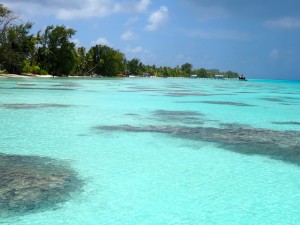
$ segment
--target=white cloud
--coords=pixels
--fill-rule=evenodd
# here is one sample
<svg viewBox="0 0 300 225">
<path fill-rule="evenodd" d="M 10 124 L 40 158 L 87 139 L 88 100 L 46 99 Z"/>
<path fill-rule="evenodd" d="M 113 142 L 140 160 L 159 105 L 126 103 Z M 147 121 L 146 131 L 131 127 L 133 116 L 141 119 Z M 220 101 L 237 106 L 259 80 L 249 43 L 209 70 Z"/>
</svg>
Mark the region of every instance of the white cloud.
<svg viewBox="0 0 300 225">
<path fill-rule="evenodd" d="M 136 4 L 135 9 L 137 12 L 142 12 L 147 10 L 149 5 L 151 4 L 151 0 L 141 0 Z"/>
<path fill-rule="evenodd" d="M 81 47 L 82 46 L 79 40 L 80 39 L 74 39 L 70 41 L 74 43 L 76 47 Z"/>
<path fill-rule="evenodd" d="M 126 24 L 126 26 L 130 26 L 138 22 L 139 18 L 137 17 L 130 17 L 126 22 L 125 26 Z"/>
<path fill-rule="evenodd" d="M 154 31 L 164 24 L 166 21 L 168 17 L 168 8 L 165 6 L 161 6 L 158 10 L 152 13 L 148 19 L 148 24 L 145 29 L 148 31 Z"/>
<path fill-rule="evenodd" d="M 123 8 L 121 4 L 119 3 L 115 3 L 115 5 L 113 7 L 112 11 L 117 13 L 121 12 Z"/>
<path fill-rule="evenodd" d="M 127 26 L 132 26 L 130 25 L 134 24 L 139 21 L 139 18 L 137 17 L 131 17 L 127 20 L 126 25 Z"/>
<path fill-rule="evenodd" d="M 191 37 L 194 37 L 206 39 L 225 40 L 232 40 L 245 41 L 252 40 L 253 38 L 250 34 L 233 30 L 220 29 L 218 30 L 196 30 L 188 32 Z"/>
<path fill-rule="evenodd" d="M 282 18 L 275 20 L 266 21 L 265 24 L 267 27 L 272 28 L 289 29 L 293 29 L 300 28 L 300 19 L 296 18 L 289 17 L 285 17 L 283 18 Z"/>
<path fill-rule="evenodd" d="M 74 20 L 82 18 L 98 17 L 102 17 L 110 15 L 114 13 L 126 13 L 135 11 L 135 6 L 134 2 L 126 2 L 122 4 L 113 0 L 84 0 L 85 2 L 80 7 L 72 9 L 67 8 L 63 8 L 59 9 L 58 10 L 56 15 L 58 19 L 67 20 Z"/>
<path fill-rule="evenodd" d="M 57 18 L 61 20 L 76 20 L 84 18 L 97 17 L 102 17 L 116 13 L 141 13 L 147 10 L 150 4 L 151 4 L 151 0 L 126 0 L 122 1 L 116 0 L 70 0 L 66 1 L 56 0 L 14 0 L 13 2 L 10 0 L 3 0 L 3 4 L 14 10 L 22 12 L 22 14 L 26 14 L 28 17 L 36 15 L 53 15 Z"/>
<path fill-rule="evenodd" d="M 126 0 L 128 1 L 124 1 L 121 3 L 117 2 L 114 4 L 113 11 L 118 13 L 123 12 L 134 12 L 141 13 L 147 10 L 150 4 L 151 4 L 151 0 L 144 0 L 134 1 L 130 1 Z"/>
<path fill-rule="evenodd" d="M 132 47 L 126 48 L 125 52 L 126 50 L 126 53 L 134 53 L 135 54 L 140 53 L 147 52 L 145 49 L 140 46 L 135 47 L 131 48 Z"/>
<path fill-rule="evenodd" d="M 121 39 L 126 41 L 135 40 L 138 38 L 137 34 L 135 34 L 135 33 L 131 31 L 127 31 L 125 32 L 121 35 Z"/>
<path fill-rule="evenodd" d="M 99 37 L 97 40 L 92 42 L 91 44 L 94 45 L 103 45 L 112 46 L 105 37 Z"/>
<path fill-rule="evenodd" d="M 149 50 L 142 47 L 143 46 L 139 46 L 133 47 L 130 46 L 125 49 L 126 58 L 129 59 L 136 58 L 140 59 L 143 63 L 148 64 L 155 64 L 154 62 L 156 58 Z"/>
<path fill-rule="evenodd" d="M 29 5 L 27 4 L 34 5 L 39 5 L 49 9 L 50 8 L 77 8 L 81 7 L 82 0 L 71 0 L 67 1 L 55 0 L 4 0 L 2 1 L 4 5 L 14 5 L 16 6 L 24 4 L 25 5 Z"/>
<path fill-rule="evenodd" d="M 193 14 L 198 20 L 202 22 L 204 21 L 208 21 L 221 19 L 225 19 L 229 17 L 230 17 L 229 13 L 223 8 L 216 6 L 199 6 L 192 9 Z"/>
</svg>

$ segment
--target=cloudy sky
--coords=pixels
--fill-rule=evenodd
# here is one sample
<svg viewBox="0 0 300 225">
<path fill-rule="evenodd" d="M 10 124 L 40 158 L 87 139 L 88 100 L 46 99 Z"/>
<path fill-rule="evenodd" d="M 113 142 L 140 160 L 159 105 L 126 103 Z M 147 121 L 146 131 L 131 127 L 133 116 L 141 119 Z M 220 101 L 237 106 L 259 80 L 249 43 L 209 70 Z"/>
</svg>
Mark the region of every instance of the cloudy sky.
<svg viewBox="0 0 300 225">
<path fill-rule="evenodd" d="M 250 1 L 234 0 L 162 0 L 158 1 L 150 0 L 70 0 L 66 1 L 58 0 L 1 0 L 2 4 L 8 7 L 21 17 L 24 22 L 29 21 L 34 23 L 32 33 L 42 30 L 48 25 L 64 25 L 78 31 L 72 40 L 79 46 L 83 46 L 88 49 L 95 44 L 106 44 L 124 53 L 128 59 L 135 57 L 141 59 L 144 64 L 155 64 L 159 66 L 164 65 L 174 67 L 188 62 L 192 64 L 194 68 L 219 69 L 223 71 L 233 70 L 250 78 L 300 79 L 300 0 L 254 0 Z"/>
</svg>

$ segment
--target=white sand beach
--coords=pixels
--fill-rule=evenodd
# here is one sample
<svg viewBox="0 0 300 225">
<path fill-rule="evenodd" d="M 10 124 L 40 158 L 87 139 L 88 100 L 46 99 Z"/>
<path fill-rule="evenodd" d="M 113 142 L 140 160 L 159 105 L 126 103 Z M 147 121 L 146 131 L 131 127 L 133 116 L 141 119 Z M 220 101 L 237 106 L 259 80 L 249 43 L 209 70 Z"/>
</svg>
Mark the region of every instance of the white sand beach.
<svg viewBox="0 0 300 225">
<path fill-rule="evenodd" d="M 51 78 L 54 76 L 50 75 L 44 75 L 28 74 L 24 74 L 20 75 L 16 74 L 0 74 L 0 78 Z"/>
</svg>

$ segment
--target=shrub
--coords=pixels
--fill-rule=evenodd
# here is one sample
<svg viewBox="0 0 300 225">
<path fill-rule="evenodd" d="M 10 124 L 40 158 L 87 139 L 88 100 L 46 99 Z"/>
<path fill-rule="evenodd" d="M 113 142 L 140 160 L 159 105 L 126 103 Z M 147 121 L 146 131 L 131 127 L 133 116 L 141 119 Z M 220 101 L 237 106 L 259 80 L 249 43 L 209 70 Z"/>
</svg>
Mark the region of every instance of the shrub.
<svg viewBox="0 0 300 225">
<path fill-rule="evenodd" d="M 29 61 L 25 60 L 24 62 L 24 66 L 22 70 L 23 73 L 29 73 L 41 75 L 45 75 L 49 73 L 47 71 L 42 69 L 37 65 L 33 65 L 31 66 Z"/>
</svg>

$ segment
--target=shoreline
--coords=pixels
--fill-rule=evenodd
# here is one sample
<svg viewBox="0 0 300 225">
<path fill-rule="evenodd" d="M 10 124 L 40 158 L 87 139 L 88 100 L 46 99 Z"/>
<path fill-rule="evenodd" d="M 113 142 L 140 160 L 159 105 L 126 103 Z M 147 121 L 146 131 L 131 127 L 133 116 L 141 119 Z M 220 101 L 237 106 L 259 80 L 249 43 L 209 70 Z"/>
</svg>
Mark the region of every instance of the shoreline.
<svg viewBox="0 0 300 225">
<path fill-rule="evenodd" d="M 65 77 L 49 75 L 50 74 L 45 75 L 29 74 L 0 74 L 0 79 L 3 78 L 89 78 L 92 76 L 65 76 Z"/>
<path fill-rule="evenodd" d="M 0 74 L 0 78 L 52 78 L 56 76 L 48 75 L 44 75 L 28 74 L 20 74 L 22 75 L 14 74 Z"/>
<path fill-rule="evenodd" d="M 3 78 L 113 78 L 111 77 L 104 77 L 100 75 L 101 76 L 77 76 L 79 75 L 71 76 L 54 76 L 49 74 L 45 75 L 31 74 L 0 74 L 0 79 Z M 196 77 L 198 78 L 190 77 L 161 77 L 153 76 L 147 77 L 135 75 L 133 76 L 125 77 L 128 78 L 163 78 L 165 79 L 170 78 L 185 79 L 189 78 L 190 79 L 206 79 L 225 80 L 238 80 L 238 78 L 228 78 L 220 79 L 212 78 L 208 78 Z M 118 78 L 117 76 L 114 78 Z M 125 78 L 124 76 L 123 78 Z"/>
</svg>

